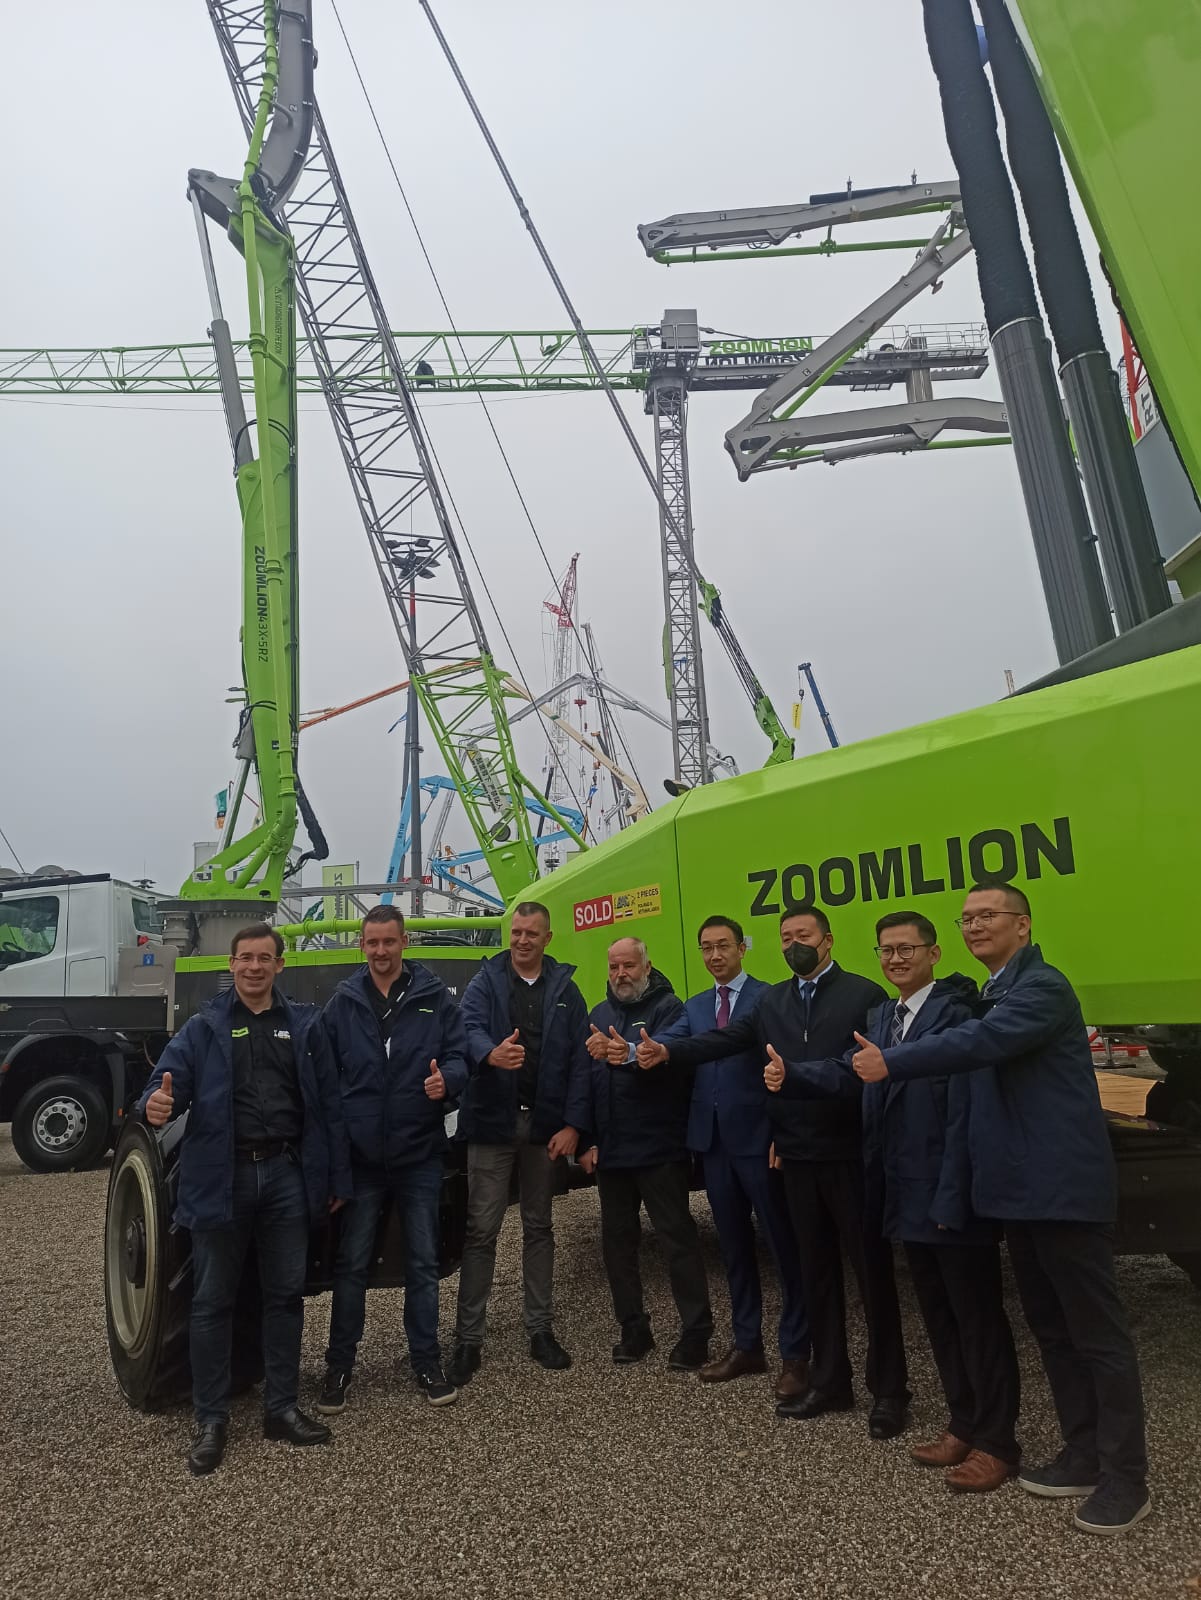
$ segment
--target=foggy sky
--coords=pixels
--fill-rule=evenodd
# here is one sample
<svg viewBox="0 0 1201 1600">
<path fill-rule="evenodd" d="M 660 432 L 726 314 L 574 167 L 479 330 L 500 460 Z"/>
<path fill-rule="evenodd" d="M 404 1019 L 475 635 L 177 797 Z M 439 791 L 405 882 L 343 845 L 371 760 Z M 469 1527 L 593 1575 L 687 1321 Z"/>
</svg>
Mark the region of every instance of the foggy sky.
<svg viewBox="0 0 1201 1600">
<path fill-rule="evenodd" d="M 904 271 L 904 254 L 661 267 L 644 258 L 634 227 L 674 211 L 801 201 L 813 191 L 952 177 L 917 0 L 763 0 L 751 10 L 711 0 L 508 0 L 441 0 L 437 13 L 587 326 L 624 327 L 694 304 L 708 327 L 751 335 L 828 334 Z M 0 717 L 0 824 L 25 862 L 150 876 L 171 893 L 190 869 L 192 840 L 212 837 L 213 796 L 229 779 L 235 715 L 225 696 L 238 677 L 240 528 L 225 427 L 216 400 L 0 401 L 6 687 Z M 1007 668 L 1026 681 L 1055 663 L 1011 452 L 1005 448 L 802 468 L 738 483 L 721 441 L 751 396 L 697 396 L 690 410 L 690 446 L 698 559 L 781 713 L 792 706 L 798 660 L 811 659 L 844 742 L 999 698 Z M 240 173 L 245 144 L 203 4 L 196 0 L 122 0 L 118 9 L 65 0 L 51 10 L 20 9 L 8 17 L 4 105 L 8 148 L 2 345 L 82 346 L 203 340 L 209 312 L 184 180 L 189 166 Z M 563 313 L 415 2 L 341 0 L 341 12 L 459 328 L 562 328 Z M 580 550 L 580 616 L 592 621 L 610 678 L 662 706 L 662 601 L 656 508 L 601 395 L 514 397 L 489 403 L 556 573 Z M 404 668 L 322 402 L 301 401 L 302 703 L 306 709 L 344 702 L 404 677 Z M 527 679 L 543 687 L 541 609 L 551 584 L 474 398 L 439 397 L 424 412 L 473 547 Z M 326 1 L 315 0 L 319 99 L 394 327 L 437 330 L 446 324 Z M 337 861 L 359 860 L 365 878 L 383 877 L 400 797 L 400 702 L 391 701 L 303 735 L 301 769 Z M 706 631 L 712 739 L 749 770 L 767 748 L 719 646 Z M 983 321 L 973 261 L 904 313 L 909 322 Z M 625 719 L 651 798 L 671 766 L 664 734 Z M 238 257 L 215 235 L 227 312 L 238 336 L 246 321 Z M 653 441 L 638 395 L 624 401 L 648 453 Z M 801 749 L 825 743 L 808 703 Z M 831 390 L 822 410 L 852 404 L 847 390 Z M 505 661 L 498 625 L 485 606 L 494 652 Z M 525 733 L 526 764 L 538 770 L 538 741 Z M 427 739 L 426 771 L 442 770 Z"/>
</svg>

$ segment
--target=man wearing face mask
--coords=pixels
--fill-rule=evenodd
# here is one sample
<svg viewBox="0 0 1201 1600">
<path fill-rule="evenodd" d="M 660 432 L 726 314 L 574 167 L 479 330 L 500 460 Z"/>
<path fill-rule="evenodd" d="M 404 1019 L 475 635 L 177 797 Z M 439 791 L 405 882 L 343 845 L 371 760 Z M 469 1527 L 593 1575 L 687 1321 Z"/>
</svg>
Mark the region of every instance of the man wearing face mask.
<svg viewBox="0 0 1201 1600">
<path fill-rule="evenodd" d="M 767 1062 L 763 1078 L 769 1090 L 775 1159 L 781 1163 L 788 1206 L 799 1253 L 802 1284 L 811 1326 L 813 1354 L 808 1391 L 776 1405 L 777 1417 L 804 1420 L 853 1407 L 852 1376 L 846 1338 L 842 1259 L 845 1251 L 860 1287 L 868 1333 L 866 1382 L 873 1399 L 868 1431 L 874 1439 L 890 1439 L 904 1430 L 909 1397 L 903 1340 L 889 1245 L 881 1236 L 881 1217 L 866 1214 L 859 1093 L 843 1060 L 871 1011 L 887 998 L 877 983 L 844 970 L 832 960 L 833 935 L 824 910 L 809 905 L 785 909 L 780 922 L 782 952 L 794 976 L 764 992 L 755 1011 L 727 1027 L 666 1044 L 648 1037 L 639 1045 L 639 1065 L 669 1061 L 686 1067 L 753 1049 Z"/>
</svg>

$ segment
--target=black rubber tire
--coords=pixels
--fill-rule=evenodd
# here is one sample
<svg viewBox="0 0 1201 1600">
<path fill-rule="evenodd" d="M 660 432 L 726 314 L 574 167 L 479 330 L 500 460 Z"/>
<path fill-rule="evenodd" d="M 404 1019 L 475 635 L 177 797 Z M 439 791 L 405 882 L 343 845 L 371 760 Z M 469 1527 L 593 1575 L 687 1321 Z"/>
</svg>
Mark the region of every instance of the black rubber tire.
<svg viewBox="0 0 1201 1600">
<path fill-rule="evenodd" d="M 12 1144 L 21 1161 L 34 1172 L 48 1173 L 82 1169 L 91 1166 L 105 1153 L 112 1122 L 101 1091 L 89 1079 L 62 1073 L 36 1082 L 22 1097 L 14 1110 L 11 1127 Z"/>
<path fill-rule="evenodd" d="M 1187 1275 L 1196 1289 L 1201 1292 L 1201 1251 L 1169 1253 L 1169 1259 Z"/>
<path fill-rule="evenodd" d="M 171 1224 L 177 1175 L 174 1128 L 163 1139 L 170 1139 L 165 1158 L 162 1140 L 143 1123 L 130 1121 L 118 1141 L 111 1168 L 105 1222 L 104 1280 L 108 1342 L 115 1376 L 125 1398 L 137 1409 L 151 1412 L 188 1399 L 191 1384 L 188 1338 L 191 1286 L 190 1235 Z"/>
</svg>

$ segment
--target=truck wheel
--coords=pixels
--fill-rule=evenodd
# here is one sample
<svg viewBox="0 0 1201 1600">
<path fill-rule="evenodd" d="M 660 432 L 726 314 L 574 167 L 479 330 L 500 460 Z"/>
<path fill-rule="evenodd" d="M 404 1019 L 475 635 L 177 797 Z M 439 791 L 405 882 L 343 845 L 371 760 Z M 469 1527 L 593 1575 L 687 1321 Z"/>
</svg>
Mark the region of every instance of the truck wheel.
<svg viewBox="0 0 1201 1600">
<path fill-rule="evenodd" d="M 1169 1259 L 1187 1275 L 1196 1289 L 1201 1291 L 1201 1251 L 1169 1253 Z"/>
<path fill-rule="evenodd" d="M 84 1078 L 63 1075 L 44 1079 L 28 1090 L 19 1102 L 12 1117 L 12 1141 L 18 1157 L 34 1172 L 58 1172 L 85 1168 L 96 1162 L 107 1145 L 111 1120 L 99 1088 Z"/>
<path fill-rule="evenodd" d="M 153 1132 L 141 1123 L 129 1122 L 119 1139 L 111 1170 L 106 1211 L 104 1272 L 108 1339 L 113 1368 L 123 1395 L 137 1409 L 152 1411 L 186 1399 L 190 1391 L 188 1328 L 191 1293 L 190 1238 L 186 1231 L 171 1228 L 172 1203 L 162 1149 Z"/>
</svg>

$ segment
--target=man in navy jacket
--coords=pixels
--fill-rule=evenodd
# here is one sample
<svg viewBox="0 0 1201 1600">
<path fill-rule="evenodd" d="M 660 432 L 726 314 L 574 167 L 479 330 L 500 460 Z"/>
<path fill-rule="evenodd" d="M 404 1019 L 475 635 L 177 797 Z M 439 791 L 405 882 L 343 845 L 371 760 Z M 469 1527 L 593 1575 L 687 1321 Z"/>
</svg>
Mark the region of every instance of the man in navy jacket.
<svg viewBox="0 0 1201 1600">
<path fill-rule="evenodd" d="M 193 1284 L 190 1345 L 196 1432 L 187 1463 L 194 1476 L 213 1472 L 223 1459 L 228 1431 L 233 1311 L 248 1249 L 255 1242 L 262 1302 L 265 1436 L 303 1445 L 325 1443 L 330 1431 L 297 1408 L 309 1220 L 337 1208 L 352 1195 L 351 1174 L 336 1075 L 314 1008 L 293 1005 L 274 986 L 284 966 L 282 937 L 262 922 L 237 931 L 231 945 L 232 987 L 205 1004 L 167 1045 L 137 1107 L 154 1128 L 185 1112 L 189 1120 L 181 1145 L 176 1224 L 191 1230 Z"/>
<path fill-rule="evenodd" d="M 1030 905 L 1024 893 L 1010 884 L 974 887 L 967 895 L 960 923 L 968 949 L 991 974 L 981 993 L 987 1012 L 959 1026 L 883 1049 L 861 1037 L 854 1069 L 866 1083 L 969 1073 L 969 1139 L 973 1211 L 1002 1222 L 1026 1318 L 1038 1342 L 1066 1445 L 1053 1462 L 1020 1470 L 1019 1483 L 1036 1496 L 1087 1498 L 1075 1515 L 1076 1525 L 1092 1533 L 1122 1533 L 1149 1512 L 1143 1406 L 1137 1358 L 1115 1282 L 1111 1232 L 1116 1210 L 1115 1170 L 1081 1011 L 1071 986 L 1030 941 Z"/>
<path fill-rule="evenodd" d="M 451 1404 L 458 1396 L 442 1370 L 438 1333 L 439 1275 L 438 1266 L 439 1208 L 446 1144 L 445 1101 L 460 1095 L 467 1081 L 466 1036 L 458 1009 L 445 984 L 423 965 L 402 959 L 407 941 L 403 917 L 395 906 L 379 905 L 364 917 L 359 943 L 367 963 L 338 986 L 321 1018 L 338 1066 L 343 1108 L 354 1171 L 354 1196 L 343 1221 L 336 1260 L 326 1371 L 318 1409 L 329 1415 L 342 1411 L 365 1321 L 366 1284 L 372 1251 L 385 1207 L 397 1204 L 404 1232 L 405 1262 L 404 1322 L 411 1366 L 418 1384 L 432 1405 Z"/>
<path fill-rule="evenodd" d="M 513 1175 L 517 1175 L 523 1236 L 524 1321 L 532 1358 L 551 1371 L 570 1367 L 570 1356 L 553 1335 L 553 1201 L 564 1160 L 576 1152 L 579 1133 L 589 1117 L 589 1062 L 584 1044 L 588 1009 L 573 980 L 574 968 L 545 955 L 552 936 L 550 913 L 540 902 L 519 903 L 510 922 L 510 950 L 483 963 L 463 994 L 461 1013 L 468 1036 L 471 1075 L 460 1112 L 460 1132 L 468 1141 L 468 1222 L 459 1282 L 456 1345 L 449 1376 L 458 1385 L 466 1384 L 480 1365 L 498 1236 L 506 1214 Z"/>
<path fill-rule="evenodd" d="M 602 1252 L 621 1335 L 611 1354 L 618 1365 L 641 1361 L 655 1346 L 645 1307 L 639 1263 L 641 1207 L 644 1203 L 667 1262 L 671 1290 L 681 1321 L 680 1337 L 668 1356 L 669 1368 L 694 1372 L 707 1364 L 713 1323 L 699 1238 L 689 1203 L 691 1166 L 685 1137 L 692 1091 L 692 1071 L 671 1065 L 642 1070 L 636 1062 L 636 1043 L 646 1033 L 665 1030 L 678 1021 L 684 1010 L 668 979 L 651 965 L 645 943 L 631 936 L 616 940 L 608 950 L 608 997 L 591 1011 L 588 1049 L 591 1061 L 591 1142 L 579 1160 L 586 1171 L 596 1171 L 601 1205 Z"/>
<path fill-rule="evenodd" d="M 780 1274 L 782 1305 L 778 1335 L 782 1369 L 774 1390 L 777 1400 L 797 1398 L 807 1390 L 810 1341 L 796 1247 L 779 1172 L 770 1167 L 771 1127 L 761 1061 L 753 1052 L 702 1063 L 696 1070 L 687 1130 L 688 1148 L 702 1156 L 706 1189 L 723 1255 L 729 1288 L 734 1342 L 730 1350 L 700 1370 L 701 1381 L 722 1382 L 767 1370 L 762 1334 L 762 1298 L 753 1215 L 758 1221 Z M 726 1027 L 754 1011 L 760 996 L 771 987 L 743 970 L 746 945 L 742 927 L 729 917 L 711 916 L 700 927 L 697 944 L 714 984 L 686 1001 L 681 1019 L 661 1036 L 665 1043 Z"/>
<path fill-rule="evenodd" d="M 971 1209 L 967 1136 L 969 1080 L 961 1076 L 875 1082 L 864 1086 L 862 1108 L 868 1190 L 883 1189 L 868 1207 L 882 1214 L 884 1237 L 904 1242 L 913 1283 L 948 1406 L 949 1420 L 939 1438 L 916 1445 L 909 1454 L 920 1465 L 945 1468 L 948 1487 L 959 1492 L 991 1492 L 1015 1473 L 1019 1456 L 1015 1435 L 1020 1389 L 1016 1352 L 1004 1307 L 998 1225 L 976 1219 Z M 934 924 L 920 912 L 900 911 L 883 916 L 876 924 L 877 952 L 885 979 L 897 989 L 898 1001 L 885 1003 L 870 1017 L 866 1035 L 879 1046 L 915 1041 L 957 1026 L 971 1017 L 977 986 L 959 975 L 935 981 L 934 969 L 941 957 Z"/>
</svg>

